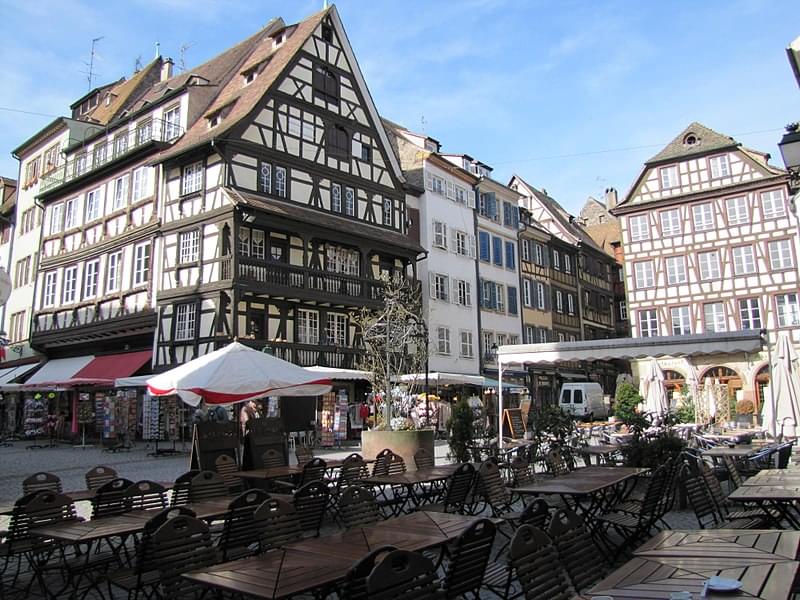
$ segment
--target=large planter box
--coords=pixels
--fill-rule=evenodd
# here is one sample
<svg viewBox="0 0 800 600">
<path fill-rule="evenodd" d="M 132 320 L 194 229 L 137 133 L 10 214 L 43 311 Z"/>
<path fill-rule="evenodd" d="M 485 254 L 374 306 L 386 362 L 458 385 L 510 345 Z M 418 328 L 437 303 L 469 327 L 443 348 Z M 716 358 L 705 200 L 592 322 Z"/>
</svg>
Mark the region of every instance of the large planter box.
<svg viewBox="0 0 800 600">
<path fill-rule="evenodd" d="M 388 448 L 397 454 L 403 457 L 408 471 L 416 471 L 414 455 L 419 448 L 426 448 L 434 457 L 434 429 L 423 429 L 422 430 L 394 431 L 364 430 L 361 437 L 362 443 L 362 454 L 366 460 L 373 458 L 383 449 Z"/>
</svg>

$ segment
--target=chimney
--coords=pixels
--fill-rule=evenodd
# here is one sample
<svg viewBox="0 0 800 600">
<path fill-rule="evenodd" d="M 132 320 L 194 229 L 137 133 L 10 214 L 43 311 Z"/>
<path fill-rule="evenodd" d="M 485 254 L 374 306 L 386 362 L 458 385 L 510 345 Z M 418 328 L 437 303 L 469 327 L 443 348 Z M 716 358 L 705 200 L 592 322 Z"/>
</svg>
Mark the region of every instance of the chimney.
<svg viewBox="0 0 800 600">
<path fill-rule="evenodd" d="M 171 58 L 168 58 L 163 61 L 161 69 L 161 76 L 160 81 L 165 81 L 171 78 L 173 73 L 173 67 L 174 63 Z"/>
<path fill-rule="evenodd" d="M 612 188 L 607 188 L 605 191 L 605 202 L 607 210 L 610 210 L 616 207 L 618 202 L 618 198 L 616 189 Z"/>
</svg>

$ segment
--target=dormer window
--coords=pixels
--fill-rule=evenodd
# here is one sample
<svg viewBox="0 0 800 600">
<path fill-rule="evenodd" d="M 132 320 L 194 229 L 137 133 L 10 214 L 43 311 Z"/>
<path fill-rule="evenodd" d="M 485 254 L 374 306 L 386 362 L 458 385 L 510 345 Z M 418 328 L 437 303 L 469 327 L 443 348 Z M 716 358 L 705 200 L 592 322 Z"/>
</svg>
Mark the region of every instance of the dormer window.
<svg viewBox="0 0 800 600">
<path fill-rule="evenodd" d="M 283 44 L 286 38 L 285 31 L 283 31 L 277 35 L 273 38 L 273 49 L 278 47 Z"/>
<path fill-rule="evenodd" d="M 314 69 L 312 81 L 312 85 L 315 96 L 331 103 L 338 104 L 340 95 L 339 90 L 339 81 L 337 75 L 329 69 L 321 65 L 316 65 Z"/>
<path fill-rule="evenodd" d="M 689 146 L 693 146 L 698 144 L 700 140 L 695 134 L 690 132 L 685 136 L 683 141 L 684 145 Z"/>
<path fill-rule="evenodd" d="M 215 115 L 208 117 L 208 124 L 209 128 L 213 128 L 220 124 L 222 120 L 222 115 L 219 113 L 215 114 Z"/>
<path fill-rule="evenodd" d="M 258 71 L 254 68 L 247 71 L 242 75 L 243 79 L 243 85 L 248 85 L 254 81 L 258 75 Z"/>
</svg>

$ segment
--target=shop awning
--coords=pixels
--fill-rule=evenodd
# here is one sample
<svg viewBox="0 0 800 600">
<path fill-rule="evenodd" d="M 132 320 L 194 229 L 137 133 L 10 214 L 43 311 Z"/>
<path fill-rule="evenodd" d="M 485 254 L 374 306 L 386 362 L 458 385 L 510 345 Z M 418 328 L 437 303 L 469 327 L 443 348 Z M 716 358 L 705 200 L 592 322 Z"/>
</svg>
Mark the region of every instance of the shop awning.
<svg viewBox="0 0 800 600">
<path fill-rule="evenodd" d="M 50 360 L 24 384 L 23 389 L 32 389 L 39 388 L 43 389 L 58 388 L 94 359 L 93 355 L 82 356 Z"/>
<path fill-rule="evenodd" d="M 527 391 L 527 388 L 524 386 L 504 382 L 503 387 L 504 391 L 515 392 L 522 392 Z M 499 383 L 497 380 L 485 377 L 483 387 L 486 388 L 492 388 L 497 389 Z"/>
<path fill-rule="evenodd" d="M 94 380 L 113 384 L 115 379 L 131 376 L 152 359 L 152 350 L 143 351 L 97 356 L 88 364 L 74 374 L 73 379 L 89 381 Z"/>
<path fill-rule="evenodd" d="M 472 375 L 455 373 L 435 372 L 429 372 L 427 376 L 429 384 L 448 385 L 471 385 L 479 387 L 484 386 L 484 377 L 479 375 Z M 402 375 L 396 379 L 400 382 L 409 383 L 424 384 L 426 379 L 426 373 L 415 373 Z"/>
<path fill-rule="evenodd" d="M 587 361 L 621 359 L 630 360 L 662 356 L 681 357 L 703 355 L 747 353 L 758 353 L 762 348 L 762 341 L 759 331 L 741 331 L 698 334 L 694 335 L 594 340 L 578 342 L 567 342 L 502 346 L 498 350 L 498 361 L 504 365 L 536 363 L 553 363 L 569 361 Z"/>
<path fill-rule="evenodd" d="M 40 365 L 42 363 L 36 362 L 33 363 L 0 369 L 0 385 L 9 384 L 20 377 L 24 376 L 24 375 Z"/>
<path fill-rule="evenodd" d="M 153 377 L 152 373 L 151 374 L 143 375 L 127 377 L 117 378 L 114 383 L 114 387 L 119 388 L 142 387 L 147 387 L 147 380 Z"/>
<path fill-rule="evenodd" d="M 369 380 L 370 375 L 368 372 L 354 369 L 343 369 L 320 366 L 310 366 L 305 369 L 321 374 L 332 380 Z"/>
</svg>

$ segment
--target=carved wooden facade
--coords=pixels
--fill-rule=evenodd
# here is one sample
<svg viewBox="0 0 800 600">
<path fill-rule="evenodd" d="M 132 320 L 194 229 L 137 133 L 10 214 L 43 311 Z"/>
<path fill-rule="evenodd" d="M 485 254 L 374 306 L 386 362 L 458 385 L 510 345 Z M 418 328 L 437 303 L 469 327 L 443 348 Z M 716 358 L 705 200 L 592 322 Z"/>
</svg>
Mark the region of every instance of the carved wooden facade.
<svg viewBox="0 0 800 600">
<path fill-rule="evenodd" d="M 158 370 L 197 357 L 234 338 L 301 365 L 354 367 L 360 346 L 350 316 L 357 308 L 381 304 L 380 274 L 411 273 L 420 248 L 407 237 L 403 179 L 336 12 L 333 8 L 262 39 L 187 138 L 203 140 L 178 146 L 164 157 L 162 248 L 155 365 Z"/>
</svg>

